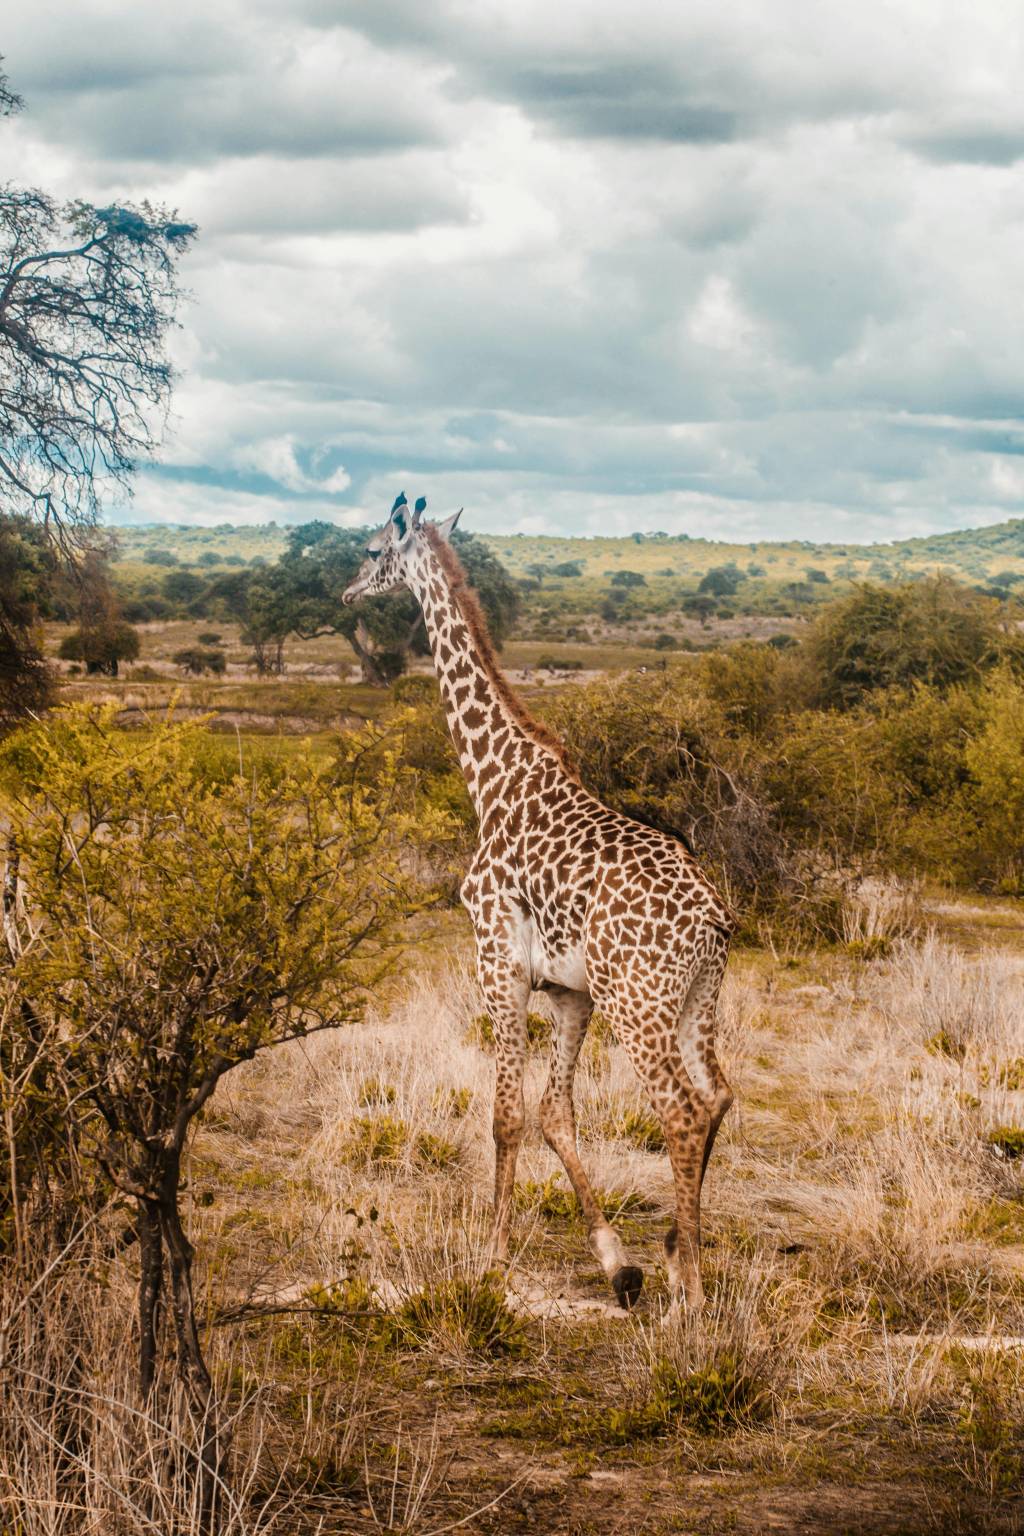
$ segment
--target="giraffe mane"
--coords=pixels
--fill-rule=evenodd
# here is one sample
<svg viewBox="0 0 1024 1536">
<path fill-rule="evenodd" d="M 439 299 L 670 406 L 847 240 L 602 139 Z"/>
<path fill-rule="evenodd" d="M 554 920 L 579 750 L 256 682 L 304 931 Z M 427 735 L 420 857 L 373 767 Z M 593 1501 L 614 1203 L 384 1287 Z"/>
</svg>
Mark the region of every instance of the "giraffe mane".
<svg viewBox="0 0 1024 1536">
<path fill-rule="evenodd" d="M 464 568 L 451 544 L 442 536 L 435 524 L 423 524 L 421 530 L 445 574 L 453 600 L 465 623 L 475 647 L 499 697 L 511 715 L 530 737 L 553 754 L 563 769 L 576 780 L 577 775 L 565 745 L 555 733 L 534 717 L 508 683 L 502 671 L 477 593 L 470 585 Z"/>
</svg>

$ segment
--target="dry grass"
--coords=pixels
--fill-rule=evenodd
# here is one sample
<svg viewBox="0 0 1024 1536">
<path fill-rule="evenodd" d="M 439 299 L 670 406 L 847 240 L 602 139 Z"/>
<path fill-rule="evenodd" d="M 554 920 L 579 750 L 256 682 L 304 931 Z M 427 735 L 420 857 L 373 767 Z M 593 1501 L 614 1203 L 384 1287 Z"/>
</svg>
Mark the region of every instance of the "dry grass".
<svg viewBox="0 0 1024 1536">
<path fill-rule="evenodd" d="M 205 1269 L 208 1319 L 211 1348 L 234 1428 L 232 1531 L 381 1529 L 438 1530 L 498 1500 L 467 1529 L 545 1529 L 545 1478 L 577 1469 L 581 1518 L 602 1531 L 635 1510 L 635 1529 L 670 1530 L 650 1513 L 655 1457 L 717 1479 L 739 1530 L 760 1530 L 757 1504 L 728 1503 L 736 1474 L 813 1502 L 812 1489 L 844 1487 L 851 1508 L 879 1478 L 897 1490 L 878 1517 L 861 1507 L 858 1529 L 1011 1530 L 1012 1481 L 1021 1471 L 1022 1350 L 1004 1342 L 1024 1334 L 1024 1161 L 1001 1154 L 993 1133 L 1024 1126 L 1024 970 L 1016 957 L 987 947 L 969 955 L 933 936 L 900 938 L 902 900 L 878 897 L 859 940 L 885 936 L 890 954 L 873 958 L 871 946 L 782 966 L 753 951 L 735 956 L 720 1001 L 719 1054 L 737 1093 L 705 1185 L 707 1312 L 700 1317 L 663 1318 L 664 1290 L 656 1265 L 672 1199 L 668 1165 L 626 1057 L 598 1020 L 581 1058 L 576 1101 L 586 1164 L 632 1255 L 648 1269 L 648 1309 L 628 1318 L 611 1308 L 560 1169 L 531 1120 L 521 1156 L 513 1264 L 505 1277 L 486 1271 L 493 1057 L 476 1024 L 483 1004 L 458 944 L 352 1030 L 291 1046 L 233 1073 L 208 1109 L 190 1161 L 191 1225 Z M 65 1390 L 23 1399 L 0 1433 L 2 1486 L 34 1490 L 19 1533 L 149 1529 L 135 1509 L 147 1477 L 162 1498 L 179 1497 L 152 1469 L 156 1443 L 131 1406 L 122 1315 L 131 1277 L 111 1266 L 84 1368 L 68 1383 L 64 1312 L 52 1312 L 57 1357 L 43 1333 L 25 1339 L 23 1358 Z M 89 1474 L 71 1479 L 92 1522 L 60 1505 L 68 1421 Z M 591 1475 L 612 1458 L 625 1506 L 593 1506 Z M 533 1116 L 547 1069 L 540 1050 L 528 1061 L 527 1100 Z"/>
<path fill-rule="evenodd" d="M 0 1417 L 0 1529 L 24 1536 L 69 1536 L 98 1531 L 115 1536 L 171 1531 L 187 1536 L 205 1529 L 195 1459 L 200 1431 L 178 1389 L 164 1383 L 150 1403 L 142 1405 L 132 1387 L 135 1369 L 132 1335 L 123 1325 L 133 1302 L 127 1274 L 87 1240 L 30 1298 L 32 1282 L 8 1271 L 0 1288 L 0 1328 L 3 1332 L 4 1413 Z M 271 1443 L 280 1436 L 266 1351 L 254 1357 L 244 1340 L 215 1335 L 210 1358 L 224 1398 L 232 1378 L 243 1383 L 222 1423 L 222 1441 L 230 1450 L 219 1490 L 220 1528 L 225 1536 L 260 1536 L 278 1527 L 299 1489 L 288 1490 L 275 1467 Z M 322 1456 L 325 1443 L 340 1440 L 348 1452 L 360 1425 L 349 1383 L 334 1415 L 320 1411 L 292 1435 L 298 1467 Z"/>
</svg>

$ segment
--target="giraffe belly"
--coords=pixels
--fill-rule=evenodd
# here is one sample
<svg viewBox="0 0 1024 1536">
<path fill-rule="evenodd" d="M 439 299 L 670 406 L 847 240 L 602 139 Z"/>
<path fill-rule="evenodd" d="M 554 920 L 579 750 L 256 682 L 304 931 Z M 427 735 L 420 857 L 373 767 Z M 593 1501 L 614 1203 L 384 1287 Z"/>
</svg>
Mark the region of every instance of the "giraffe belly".
<svg viewBox="0 0 1024 1536">
<path fill-rule="evenodd" d="M 584 992 L 588 991 L 585 951 L 582 941 L 554 954 L 546 948 L 535 924 L 531 922 L 530 967 L 534 988 L 547 984 L 564 987 L 570 990 Z"/>
</svg>

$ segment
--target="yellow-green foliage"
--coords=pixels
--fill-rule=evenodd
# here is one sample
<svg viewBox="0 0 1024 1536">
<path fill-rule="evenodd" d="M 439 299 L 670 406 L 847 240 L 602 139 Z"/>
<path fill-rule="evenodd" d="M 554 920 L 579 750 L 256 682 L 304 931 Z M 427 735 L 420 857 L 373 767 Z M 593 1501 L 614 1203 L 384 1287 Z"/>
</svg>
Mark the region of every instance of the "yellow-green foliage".
<svg viewBox="0 0 1024 1536">
<path fill-rule="evenodd" d="M 397 1166 L 402 1160 L 409 1138 L 409 1131 L 405 1121 L 386 1113 L 355 1117 L 349 1127 L 343 1143 L 343 1156 L 352 1166 L 360 1168 L 384 1168 Z"/>
<path fill-rule="evenodd" d="M 388 1107 L 394 1104 L 396 1097 L 396 1091 L 393 1085 L 374 1077 L 366 1079 L 360 1084 L 357 1096 L 357 1102 L 360 1106 L 369 1108 Z"/>
<path fill-rule="evenodd" d="M 951 1361 L 958 1377 L 959 1397 L 956 1427 L 964 1446 L 961 1467 L 968 1479 L 989 1496 L 1019 1491 L 1024 1477 L 1024 1439 L 1021 1434 L 1021 1413 L 1024 1406 L 1024 1380 L 1016 1353 L 989 1350 L 976 1353 L 953 1351 Z"/>
<path fill-rule="evenodd" d="M 850 680 L 840 708 L 814 703 L 822 679 L 811 646 L 780 654 L 748 644 L 656 674 L 612 676 L 559 694 L 546 711 L 564 737 L 586 784 L 617 809 L 691 839 L 695 850 L 741 910 L 804 926 L 828 939 L 845 940 L 841 894 L 833 873 L 865 868 L 973 884 L 1010 893 L 1024 890 L 1024 688 L 1016 642 L 1006 639 L 1007 660 L 986 674 L 987 645 L 1000 654 L 986 609 L 977 620 L 976 656 L 953 623 L 951 641 L 966 647 L 948 674 L 962 681 L 913 681 L 913 657 L 908 682 L 879 689 Z M 942 667 L 931 668 L 926 645 L 919 667 L 926 678 Z"/>
<path fill-rule="evenodd" d="M 665 1147 L 664 1133 L 660 1122 L 653 1111 L 633 1108 L 609 1117 L 604 1128 L 608 1136 L 626 1141 L 641 1150 L 660 1153 Z"/>
<path fill-rule="evenodd" d="M 965 1057 L 968 1043 L 966 1039 L 955 1035 L 944 1028 L 928 1038 L 925 1042 L 925 1047 L 931 1054 L 945 1056 L 956 1061 L 962 1061 Z"/>
<path fill-rule="evenodd" d="M 582 1212 L 578 1199 L 573 1190 L 562 1185 L 562 1174 L 558 1170 L 541 1181 L 529 1179 L 515 1185 L 514 1202 L 518 1209 L 536 1210 L 546 1220 L 561 1219 L 576 1222 L 581 1220 Z M 656 1203 L 633 1191 L 613 1191 L 595 1187 L 594 1194 L 599 1206 L 609 1218 L 624 1214 L 656 1209 Z"/>
<path fill-rule="evenodd" d="M 965 762 L 975 784 L 974 799 L 979 812 L 980 840 L 992 859 L 1002 864 L 1000 887 L 1012 893 L 1024 888 L 1024 690 L 1006 665 L 991 677 L 982 694 L 983 720 L 980 730 L 965 746 Z"/>
<path fill-rule="evenodd" d="M 436 1133 L 423 1131 L 416 1137 L 414 1151 L 416 1162 L 424 1168 L 436 1172 L 449 1171 L 458 1164 L 460 1156 L 459 1146 L 449 1139 Z"/>
<path fill-rule="evenodd" d="M 434 1094 L 433 1102 L 435 1108 L 454 1120 L 461 1120 L 468 1114 L 473 1098 L 472 1090 L 468 1087 L 448 1088 L 439 1087 Z"/>
<path fill-rule="evenodd" d="M 1001 1066 L 998 1073 L 999 1084 L 1010 1091 L 1019 1091 L 1024 1090 L 1024 1058 L 1017 1057 Z"/>
<path fill-rule="evenodd" d="M 724 1350 L 710 1362 L 687 1373 L 675 1360 L 661 1359 L 654 1368 L 645 1400 L 637 1407 L 612 1410 L 609 1416 L 609 1438 L 623 1442 L 688 1430 L 703 1434 L 717 1434 L 749 1424 L 766 1415 L 771 1403 L 771 1387 L 764 1377 L 740 1354 Z"/>
<path fill-rule="evenodd" d="M 529 1047 L 534 1050 L 546 1046 L 550 1040 L 551 1030 L 550 1020 L 543 1016 L 530 1010 L 527 1015 L 527 1035 Z M 473 1042 L 492 1049 L 494 1043 L 493 1022 L 488 1014 L 482 1012 L 474 1018 L 471 1031 Z"/>
<path fill-rule="evenodd" d="M 1024 1156 L 1024 1128 L 1004 1126 L 993 1129 L 987 1137 L 988 1143 L 998 1155 L 1008 1160 L 1017 1160 Z"/>
<path fill-rule="evenodd" d="M 0 756 L 0 795 L 17 847 L 32 935 L 15 967 L 15 979 L 40 1028 L 52 1028 L 60 1040 L 60 1090 L 112 1171 L 130 1187 L 147 1187 L 164 1153 L 180 1151 L 190 1121 L 224 1071 L 270 1044 L 357 1019 L 370 986 L 392 966 L 401 919 L 430 899 L 406 869 L 407 850 L 420 844 L 425 818 L 387 800 L 400 775 L 394 761 L 380 764 L 371 790 L 356 772 L 340 779 L 323 760 L 263 764 L 212 757 L 202 724 L 164 722 L 139 735 L 116 730 L 111 709 L 68 708 L 8 739 Z"/>
<path fill-rule="evenodd" d="M 542 1181 L 530 1179 L 516 1184 L 514 1192 L 515 1205 L 521 1209 L 535 1209 L 546 1219 L 562 1219 L 577 1220 L 580 1214 L 580 1207 L 575 1193 L 563 1184 L 561 1173 L 555 1172 Z"/>
</svg>

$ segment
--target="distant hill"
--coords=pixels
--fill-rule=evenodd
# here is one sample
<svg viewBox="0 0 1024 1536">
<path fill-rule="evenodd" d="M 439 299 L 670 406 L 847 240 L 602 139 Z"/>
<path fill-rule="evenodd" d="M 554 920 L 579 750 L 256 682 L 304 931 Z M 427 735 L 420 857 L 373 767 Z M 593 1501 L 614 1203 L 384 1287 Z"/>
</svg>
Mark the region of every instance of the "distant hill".
<svg viewBox="0 0 1024 1536">
<path fill-rule="evenodd" d="M 713 603 L 718 614 L 731 611 L 794 616 L 859 580 L 883 582 L 942 572 L 973 585 L 1024 596 L 1024 518 L 995 525 L 875 545 L 803 541 L 731 543 L 680 535 L 644 532 L 617 538 L 479 534 L 522 585 L 528 613 L 552 616 L 603 613 L 607 620 L 653 616 Z M 120 528 L 119 584 L 135 592 L 152 590 L 175 564 L 202 572 L 274 562 L 284 550 L 288 530 L 275 524 L 203 528 L 181 525 L 151 525 Z"/>
</svg>

